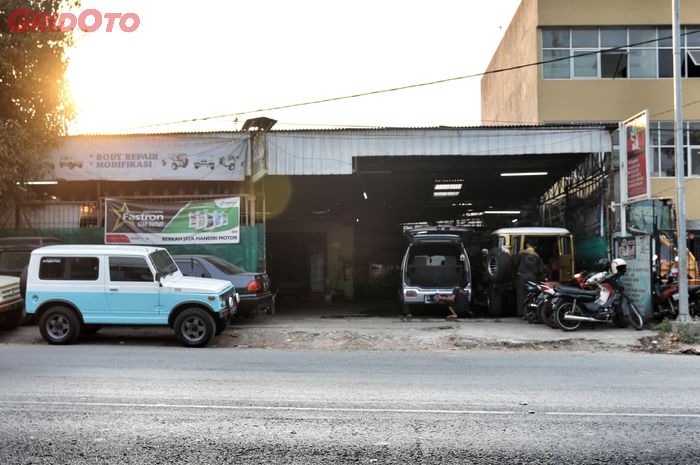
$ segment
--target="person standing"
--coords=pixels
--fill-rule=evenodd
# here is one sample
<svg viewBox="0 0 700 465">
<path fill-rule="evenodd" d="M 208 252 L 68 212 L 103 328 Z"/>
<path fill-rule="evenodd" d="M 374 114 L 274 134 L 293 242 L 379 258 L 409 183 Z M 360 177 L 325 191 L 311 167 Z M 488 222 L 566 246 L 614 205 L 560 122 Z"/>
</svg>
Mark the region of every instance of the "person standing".
<svg viewBox="0 0 700 465">
<path fill-rule="evenodd" d="M 527 293 L 527 285 L 528 281 L 534 281 L 536 282 L 540 280 L 544 270 L 544 265 L 542 260 L 535 250 L 535 246 L 530 242 L 526 242 L 526 246 L 524 250 L 520 252 L 516 258 L 515 267 L 517 274 L 516 287 L 517 315 L 524 318 L 525 312 L 525 300 Z"/>
</svg>

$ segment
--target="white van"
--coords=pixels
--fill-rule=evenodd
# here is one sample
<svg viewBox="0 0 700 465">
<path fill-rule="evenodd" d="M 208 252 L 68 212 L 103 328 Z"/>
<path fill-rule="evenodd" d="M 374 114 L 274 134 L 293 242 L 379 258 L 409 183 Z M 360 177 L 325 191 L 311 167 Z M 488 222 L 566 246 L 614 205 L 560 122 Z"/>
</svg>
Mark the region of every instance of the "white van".
<svg viewBox="0 0 700 465">
<path fill-rule="evenodd" d="M 67 344 L 75 342 L 81 334 L 94 333 L 103 325 L 169 325 L 183 344 L 189 347 L 201 347 L 207 345 L 215 336 L 223 331 L 236 310 L 237 303 L 235 290 L 229 281 L 204 278 L 184 277 L 166 250 L 156 247 L 101 245 L 56 245 L 39 248 L 32 252 L 27 272 L 26 311 L 28 315 L 36 315 L 42 337 L 50 344 Z"/>
</svg>

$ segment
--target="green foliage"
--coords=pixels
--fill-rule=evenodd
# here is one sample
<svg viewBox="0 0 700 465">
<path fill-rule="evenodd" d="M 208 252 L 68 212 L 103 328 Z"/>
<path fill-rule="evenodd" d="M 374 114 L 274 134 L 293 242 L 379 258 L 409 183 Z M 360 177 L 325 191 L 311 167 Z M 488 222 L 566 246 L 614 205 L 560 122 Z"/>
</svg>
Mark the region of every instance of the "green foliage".
<svg viewBox="0 0 700 465">
<path fill-rule="evenodd" d="M 672 329 L 670 321 L 666 318 L 664 320 L 657 324 L 655 328 L 657 331 L 664 332 L 670 332 Z"/>
<path fill-rule="evenodd" d="M 60 136 L 65 134 L 68 126 L 74 116 L 74 108 L 70 100 L 65 74 L 67 63 L 65 52 L 71 43 L 72 33 L 52 32 L 10 32 L 8 22 L 8 14 L 17 8 L 50 14 L 64 12 L 77 5 L 77 0 L 0 0 L 0 208 L 25 194 L 17 187 L 16 182 L 38 179 L 48 168 L 44 159 L 49 149 L 57 145 Z"/>
</svg>

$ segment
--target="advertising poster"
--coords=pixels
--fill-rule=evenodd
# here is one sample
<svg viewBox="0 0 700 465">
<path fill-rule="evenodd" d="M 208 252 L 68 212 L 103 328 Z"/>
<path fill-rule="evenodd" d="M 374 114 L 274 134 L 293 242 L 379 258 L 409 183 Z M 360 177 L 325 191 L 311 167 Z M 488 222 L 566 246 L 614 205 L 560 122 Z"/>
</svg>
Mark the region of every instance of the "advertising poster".
<svg viewBox="0 0 700 465">
<path fill-rule="evenodd" d="M 650 183 L 650 164 L 648 140 L 648 115 L 646 111 L 624 122 L 627 157 L 627 192 L 629 200 L 634 200 L 648 198 L 651 192 Z"/>
<path fill-rule="evenodd" d="M 652 297 L 651 293 L 652 279 L 651 240 L 649 236 L 643 235 L 620 238 L 615 238 L 615 258 L 623 258 L 627 263 L 627 271 L 622 280 L 627 294 L 637 305 L 644 317 L 650 317 L 652 313 Z"/>
<path fill-rule="evenodd" d="M 112 199 L 105 199 L 105 244 L 116 244 L 163 245 L 240 243 L 240 197 L 225 198 L 196 201 L 170 202 L 135 202 Z"/>
</svg>

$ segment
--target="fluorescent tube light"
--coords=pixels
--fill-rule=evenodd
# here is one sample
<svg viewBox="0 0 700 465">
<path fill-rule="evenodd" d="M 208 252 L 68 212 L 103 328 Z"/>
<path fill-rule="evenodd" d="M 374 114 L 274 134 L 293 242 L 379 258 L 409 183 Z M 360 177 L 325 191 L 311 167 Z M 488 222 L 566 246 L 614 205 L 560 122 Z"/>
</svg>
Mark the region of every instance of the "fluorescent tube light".
<svg viewBox="0 0 700 465">
<path fill-rule="evenodd" d="M 548 172 L 544 171 L 540 172 L 506 172 L 500 173 L 500 176 L 504 177 L 511 176 L 544 176 L 548 175 Z"/>
</svg>

